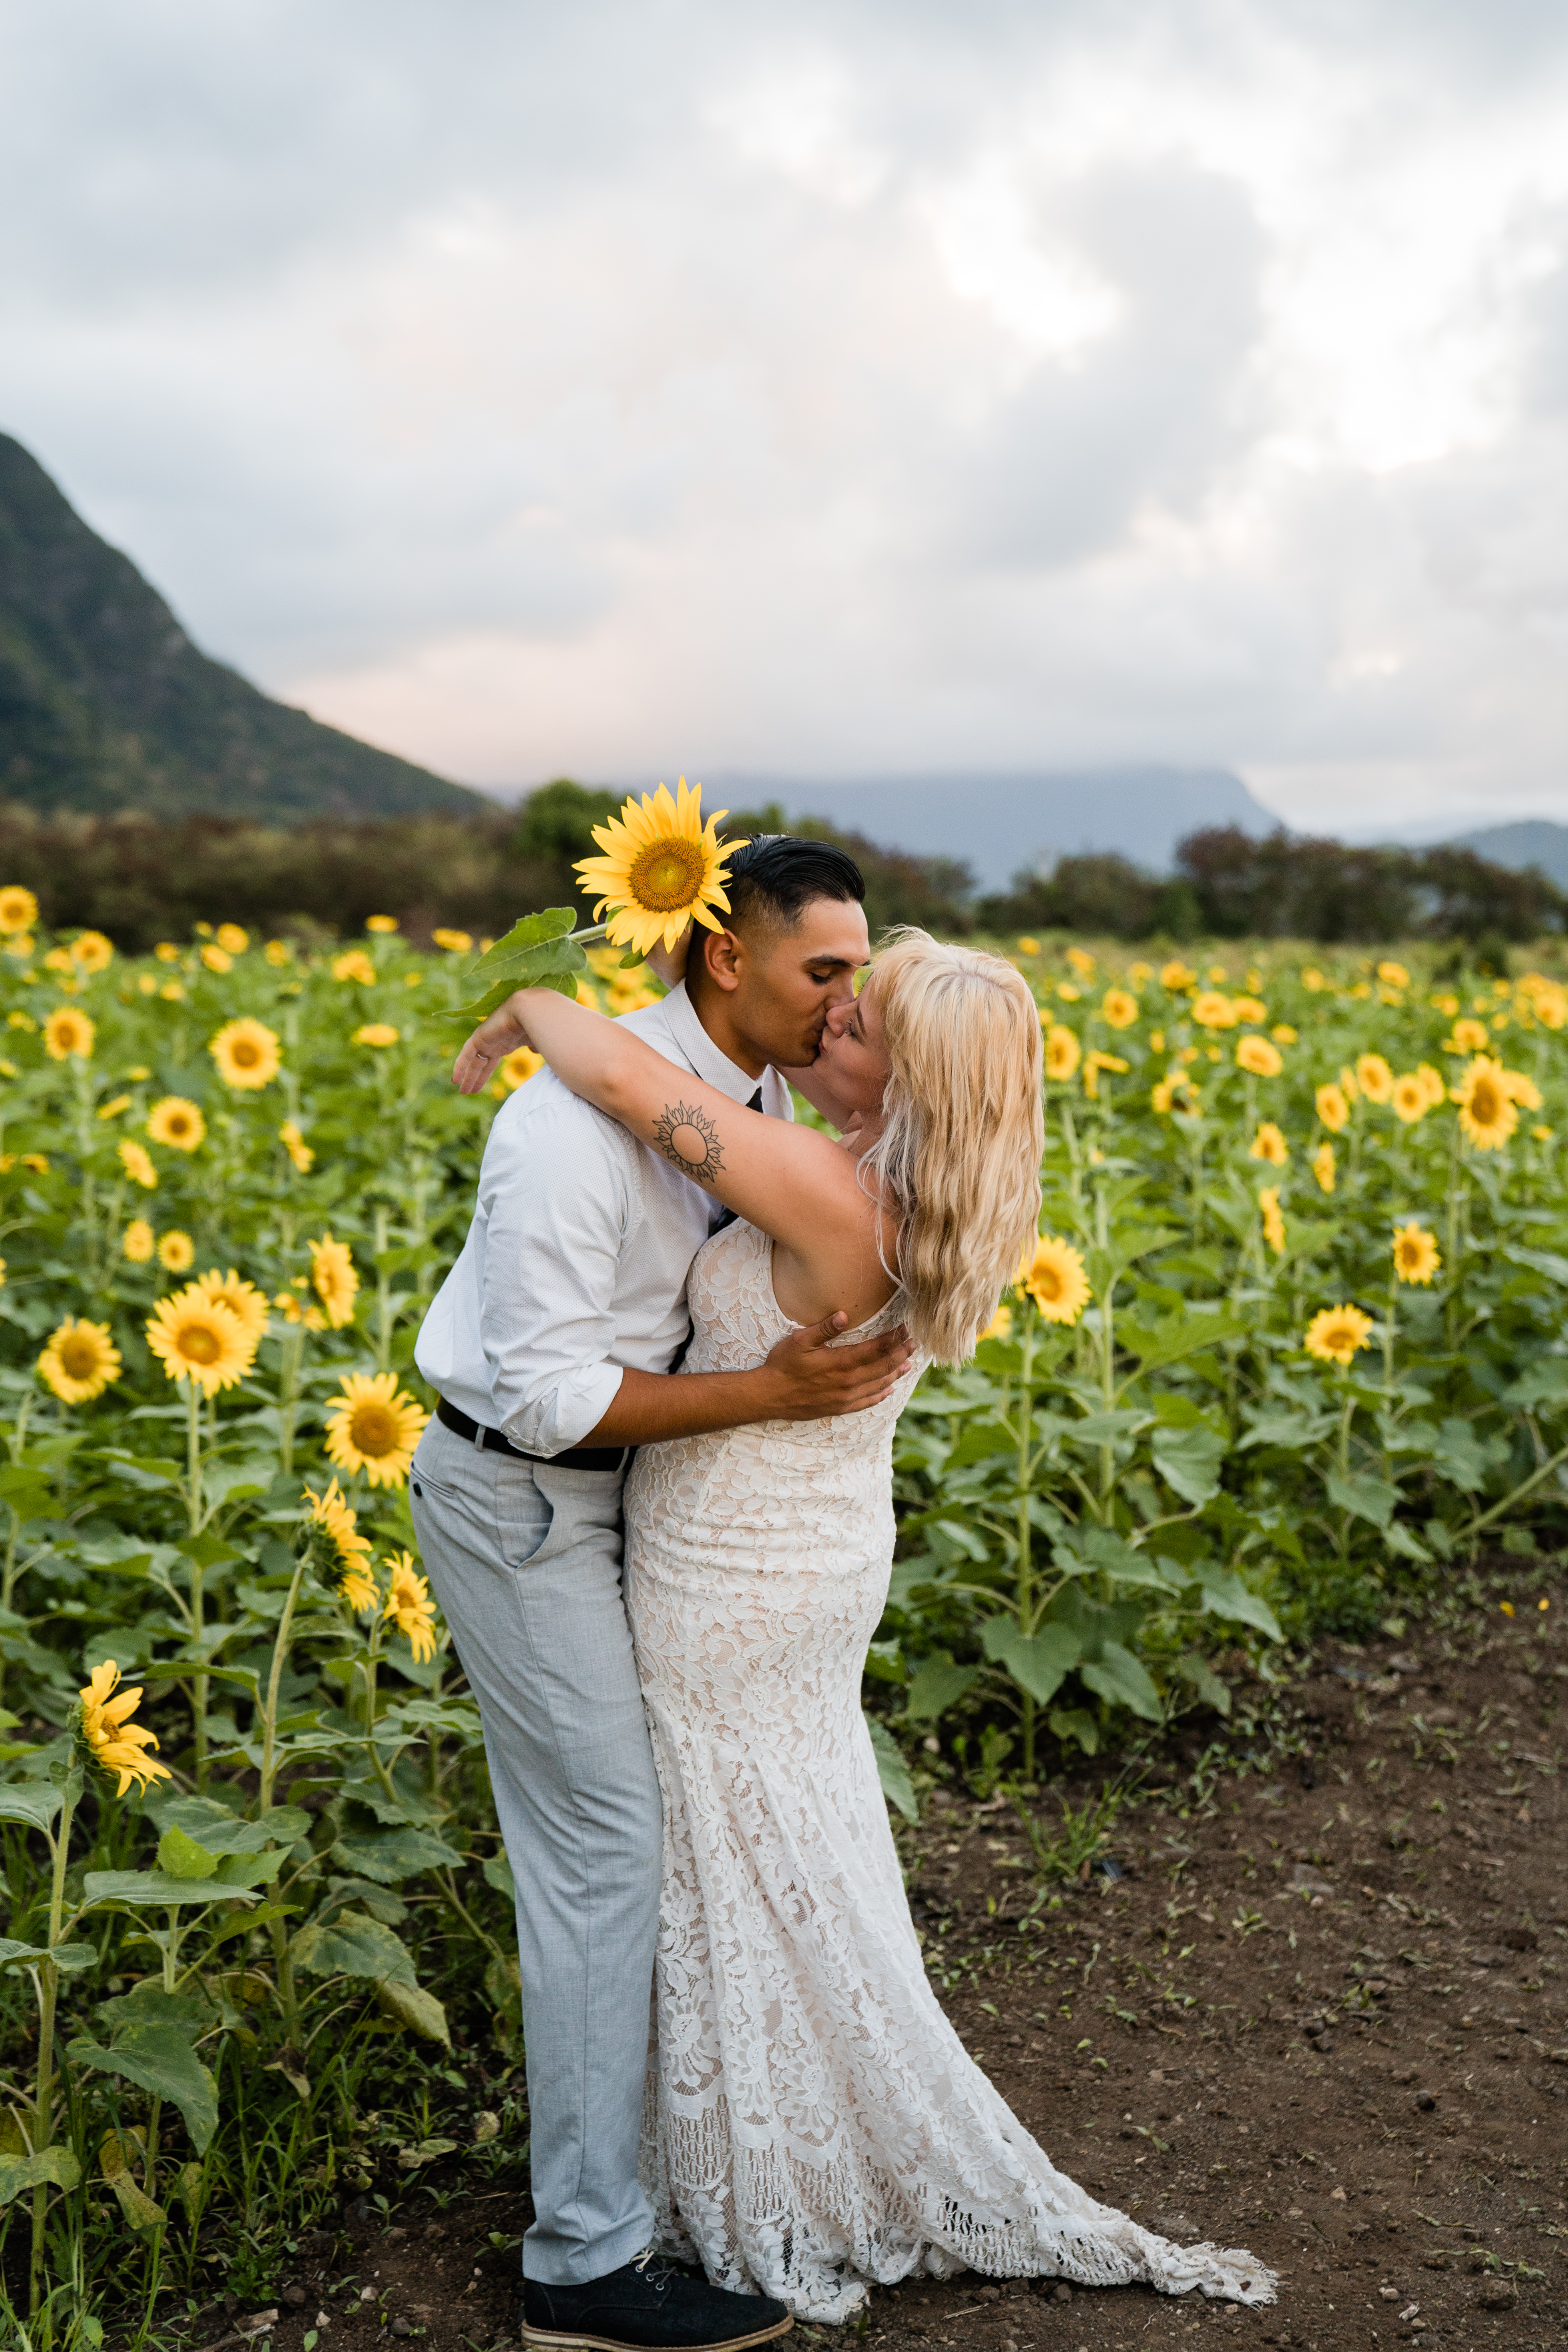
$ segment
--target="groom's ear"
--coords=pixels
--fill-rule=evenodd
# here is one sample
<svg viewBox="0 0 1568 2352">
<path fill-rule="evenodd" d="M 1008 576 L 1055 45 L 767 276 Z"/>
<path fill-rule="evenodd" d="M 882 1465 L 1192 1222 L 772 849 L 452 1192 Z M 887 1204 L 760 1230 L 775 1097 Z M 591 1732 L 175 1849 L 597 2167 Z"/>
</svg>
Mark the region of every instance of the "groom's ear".
<svg viewBox="0 0 1568 2352">
<path fill-rule="evenodd" d="M 715 932 L 702 928 L 698 931 L 698 949 L 703 983 L 709 981 L 727 993 L 733 992 L 741 984 L 746 952 L 743 943 L 734 932 L 725 929 Z"/>
</svg>

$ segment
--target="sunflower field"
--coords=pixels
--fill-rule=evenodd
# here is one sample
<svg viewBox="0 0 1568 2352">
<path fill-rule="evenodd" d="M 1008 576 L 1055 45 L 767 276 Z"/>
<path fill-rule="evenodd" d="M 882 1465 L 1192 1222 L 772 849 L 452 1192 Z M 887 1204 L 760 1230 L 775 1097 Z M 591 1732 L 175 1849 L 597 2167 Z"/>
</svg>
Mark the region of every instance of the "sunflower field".
<svg viewBox="0 0 1568 2352">
<path fill-rule="evenodd" d="M 464 1234 L 489 1116 L 537 1063 L 514 1055 L 489 1094 L 465 1099 L 448 1083 L 461 1004 L 523 957 L 613 1013 L 647 1002 L 657 982 L 614 945 L 571 947 L 569 916 L 537 917 L 496 950 L 454 929 L 419 951 L 377 918 L 359 940 L 318 952 L 225 925 L 132 961 L 98 933 L 43 936 L 28 892 L 0 890 L 0 1821 L 9 1902 L 0 1943 L 0 2319 L 30 2345 L 94 2343 L 109 2305 L 151 2326 L 221 2293 L 264 2294 L 281 2237 L 349 2193 L 389 2203 L 410 2179 L 521 2180 L 528 2151 L 509 1873 L 495 1832 L 474 1709 L 415 1553 L 406 1470 L 433 1401 L 411 1369 L 417 1323 Z M 1005 944 L 1039 999 L 1047 1074 L 1047 1205 L 1038 1244 L 967 1367 L 924 1380 L 898 1433 L 899 1559 L 866 1693 L 889 1792 L 907 1807 L 933 1771 L 1029 1790 L 1074 1755 L 1114 1748 L 1186 1710 L 1226 1711 L 1237 1662 L 1276 1675 L 1314 1631 L 1391 1622 L 1483 1544 L 1526 1552 L 1556 1534 L 1568 1459 L 1568 1233 L 1559 1168 L 1568 992 L 1544 968 L 1513 982 L 1285 955 L 1153 965 L 1026 939 Z"/>
</svg>

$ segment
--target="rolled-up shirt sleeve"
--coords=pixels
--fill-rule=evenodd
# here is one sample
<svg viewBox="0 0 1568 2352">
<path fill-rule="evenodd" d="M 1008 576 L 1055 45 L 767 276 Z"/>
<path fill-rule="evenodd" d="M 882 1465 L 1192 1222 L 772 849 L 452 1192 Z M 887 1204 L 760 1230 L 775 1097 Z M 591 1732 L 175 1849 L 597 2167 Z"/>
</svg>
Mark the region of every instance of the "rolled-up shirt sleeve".
<svg viewBox="0 0 1568 2352">
<path fill-rule="evenodd" d="M 483 1264 L 479 1278 L 479 1331 L 499 1424 L 514 1444 L 529 1453 L 550 1457 L 580 1444 L 603 1418 L 622 1385 L 622 1367 L 609 1360 L 617 1339 L 614 1301 L 620 1257 L 641 1219 L 642 1204 L 635 1146 L 613 1122 L 561 1090 L 548 1115 L 521 1124 L 513 1147 L 487 1159 L 479 1192 L 486 1213 Z"/>
</svg>

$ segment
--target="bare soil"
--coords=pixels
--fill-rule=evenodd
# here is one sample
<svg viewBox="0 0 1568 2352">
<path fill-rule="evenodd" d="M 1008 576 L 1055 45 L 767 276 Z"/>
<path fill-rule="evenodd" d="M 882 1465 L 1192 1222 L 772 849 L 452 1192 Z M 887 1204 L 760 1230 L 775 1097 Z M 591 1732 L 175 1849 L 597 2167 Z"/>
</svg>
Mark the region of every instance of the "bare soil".
<svg viewBox="0 0 1568 2352">
<path fill-rule="evenodd" d="M 1285 1698 L 1252 1691 L 1257 1733 L 1237 1725 L 1218 1753 L 1178 1755 L 1159 1767 L 1168 1785 L 1120 1812 L 1109 1853 L 1120 1872 L 1043 1889 L 1021 1822 L 1002 1800 L 982 1806 L 939 1792 L 911 1839 L 911 1903 L 963 2040 L 1061 2169 L 1163 2234 L 1247 2247 L 1282 2275 L 1278 2304 L 1251 2310 L 1135 2289 L 1081 2290 L 1049 2282 L 916 2281 L 876 2294 L 857 2335 L 886 2351 L 1128 2352 L 1205 2336 L 1320 2352 L 1406 2344 L 1531 2352 L 1568 2338 L 1568 1816 L 1562 1777 L 1568 1717 L 1568 1593 L 1559 1574 L 1525 1583 L 1511 1562 L 1514 1614 L 1474 1615 L 1361 1648 L 1330 1644 Z M 529 2216 L 525 2197 L 464 2198 L 442 2210 L 412 2192 L 386 2229 L 356 2200 L 335 2229 L 299 2246 L 278 2281 L 278 2322 L 243 2339 L 281 2352 L 365 2346 L 384 2330 L 435 2352 L 485 2352 L 517 2342 L 517 2239 Z M 216 2345 L 250 2315 L 213 2307 L 184 2323 L 186 2345 Z M 793 2341 L 826 2342 L 835 2332 L 797 2326 Z"/>
</svg>

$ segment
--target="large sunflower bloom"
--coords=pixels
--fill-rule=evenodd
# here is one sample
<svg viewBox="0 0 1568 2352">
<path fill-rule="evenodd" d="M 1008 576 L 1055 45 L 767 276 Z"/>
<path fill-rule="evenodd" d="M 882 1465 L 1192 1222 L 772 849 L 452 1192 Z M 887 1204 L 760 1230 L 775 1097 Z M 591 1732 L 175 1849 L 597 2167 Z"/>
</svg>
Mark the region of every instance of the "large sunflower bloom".
<svg viewBox="0 0 1568 2352">
<path fill-rule="evenodd" d="M 1460 1128 L 1473 1145 L 1481 1150 L 1501 1149 L 1517 1129 L 1519 1113 L 1508 1084 L 1509 1075 L 1497 1061 L 1479 1055 L 1468 1066 L 1457 1091 Z"/>
<path fill-rule="evenodd" d="M 1017 1278 L 1046 1321 L 1066 1325 L 1076 1323 L 1091 1295 L 1081 1255 L 1064 1240 L 1046 1235 L 1038 1240 L 1031 1255 L 1026 1257 Z"/>
<path fill-rule="evenodd" d="M 721 929 L 711 909 L 730 910 L 723 887 L 730 876 L 726 860 L 742 844 L 718 845 L 714 827 L 727 811 L 716 811 L 704 826 L 700 811 L 700 787 L 689 789 L 681 777 L 675 800 L 662 782 L 653 795 L 627 799 L 618 817 L 591 830 L 603 856 L 575 862 L 584 889 L 601 893 L 593 911 L 597 921 L 606 908 L 615 909 L 606 933 L 612 943 L 647 953 L 661 940 L 672 949 L 690 919 L 715 930 Z"/>
<path fill-rule="evenodd" d="M 363 1471 L 372 1486 L 401 1486 L 405 1481 L 415 1449 L 429 1417 L 415 1398 L 398 1390 L 395 1373 L 374 1375 L 350 1374 L 341 1380 L 342 1395 L 331 1402 L 327 1413 L 327 1453 L 330 1460 L 347 1472 Z"/>
<path fill-rule="evenodd" d="M 92 1055 L 96 1034 L 95 1025 L 86 1014 L 73 1007 L 61 1006 L 52 1013 L 44 1023 L 43 1040 L 46 1051 L 54 1060 L 63 1061 L 71 1056 L 85 1060 Z"/>
<path fill-rule="evenodd" d="M 1363 1094 L 1369 1102 L 1379 1105 L 1387 1102 L 1392 1097 L 1394 1083 L 1393 1071 L 1383 1055 L 1370 1053 L 1359 1056 L 1355 1065 L 1355 1076 Z"/>
<path fill-rule="evenodd" d="M 1441 1265 L 1441 1258 L 1433 1234 L 1415 1221 L 1412 1220 L 1395 1228 L 1393 1244 L 1394 1266 L 1397 1280 L 1406 1284 L 1429 1284 Z"/>
<path fill-rule="evenodd" d="M 146 1131 L 154 1142 L 190 1153 L 199 1148 L 205 1136 L 205 1121 L 198 1106 L 186 1098 L 172 1096 L 163 1098 L 154 1105 L 146 1122 Z"/>
<path fill-rule="evenodd" d="M 258 1020 L 247 1017 L 228 1022 L 209 1040 L 208 1048 L 223 1081 L 236 1090 L 258 1090 L 278 1076 L 281 1065 L 279 1035 Z"/>
<path fill-rule="evenodd" d="M 1319 1120 L 1333 1133 L 1341 1133 L 1349 1122 L 1350 1108 L 1346 1094 L 1340 1085 L 1331 1082 L 1316 1087 L 1315 1105 Z"/>
<path fill-rule="evenodd" d="M 81 932 L 70 944 L 69 952 L 72 961 L 80 971 L 91 975 L 107 969 L 113 960 L 114 950 L 112 944 L 105 935 L 96 929 Z"/>
<path fill-rule="evenodd" d="M 357 1515 L 345 1502 L 335 1476 L 323 1495 L 307 1487 L 305 1493 L 310 1519 L 325 1533 L 336 1552 L 340 1576 L 339 1595 L 356 1613 L 363 1614 L 376 1607 L 379 1594 L 370 1570 L 371 1547 L 367 1539 L 357 1532 Z"/>
<path fill-rule="evenodd" d="M 100 1766 L 118 1776 L 117 1794 L 123 1797 L 132 1783 L 142 1789 L 157 1779 L 172 1778 L 168 1769 L 152 1759 L 144 1751 L 158 1747 L 157 1738 L 149 1729 L 130 1720 L 143 1694 L 140 1686 L 117 1691 L 121 1673 L 115 1662 L 108 1660 L 94 1669 L 88 1685 L 80 1690 L 80 1733 Z"/>
<path fill-rule="evenodd" d="M 1426 1082 L 1418 1072 L 1401 1075 L 1394 1082 L 1392 1103 L 1395 1115 L 1404 1125 L 1414 1125 L 1419 1121 L 1432 1106 Z"/>
<path fill-rule="evenodd" d="M 1236 1050 L 1237 1064 L 1244 1071 L 1258 1076 L 1272 1077 L 1279 1075 L 1283 1067 L 1283 1058 L 1277 1046 L 1266 1039 L 1256 1035 L 1248 1035 L 1240 1040 Z"/>
<path fill-rule="evenodd" d="M 1192 1017 L 1199 1024 L 1211 1029 L 1221 1029 L 1235 1026 L 1237 1020 L 1236 1010 L 1229 996 L 1211 990 L 1199 993 L 1193 1001 L 1191 1008 Z"/>
<path fill-rule="evenodd" d="M 200 1277 L 195 1287 L 229 1308 L 244 1327 L 253 1349 L 266 1334 L 269 1311 L 267 1297 L 254 1285 L 241 1278 L 233 1267 L 225 1276 L 212 1270 Z"/>
<path fill-rule="evenodd" d="M 320 1240 L 308 1243 L 312 1257 L 311 1280 L 331 1328 L 340 1328 L 353 1322 L 355 1310 L 354 1302 L 360 1284 L 348 1246 L 337 1243 L 329 1230 Z"/>
<path fill-rule="evenodd" d="M 1316 1359 L 1348 1368 L 1357 1351 L 1367 1346 L 1373 1327 L 1373 1318 L 1352 1305 L 1346 1304 L 1321 1310 L 1313 1317 L 1303 1339 L 1307 1352 Z"/>
<path fill-rule="evenodd" d="M 198 1282 L 158 1302 L 145 1327 L 149 1348 L 160 1359 L 170 1380 L 189 1380 L 199 1385 L 209 1397 L 240 1381 L 252 1367 L 256 1344 L 241 1319 L 225 1300 L 212 1296 Z"/>
<path fill-rule="evenodd" d="M 38 1360 L 37 1370 L 47 1386 L 62 1402 L 73 1404 L 92 1401 L 119 1378 L 122 1360 L 113 1342 L 109 1326 L 67 1317 L 52 1334 Z"/>
<path fill-rule="evenodd" d="M 416 1572 L 411 1555 L 405 1551 L 388 1557 L 390 1581 L 383 1614 L 393 1620 L 408 1639 L 416 1661 L 424 1661 L 435 1655 L 437 1647 L 434 1620 L 434 1605 L 426 1580 Z"/>
<path fill-rule="evenodd" d="M 1045 1043 L 1045 1074 L 1048 1079 L 1058 1082 L 1069 1081 L 1076 1075 L 1081 1057 L 1081 1048 L 1075 1034 L 1062 1024 L 1052 1024 L 1047 1029 Z"/>
<path fill-rule="evenodd" d="M 25 887 L 13 885 L 0 887 L 0 933 L 9 934 L 29 930 L 37 922 L 38 904 L 35 894 Z"/>
</svg>

